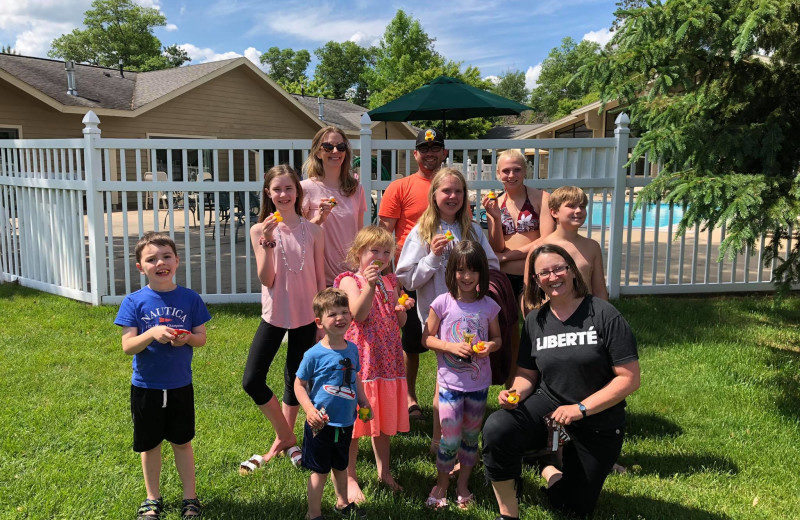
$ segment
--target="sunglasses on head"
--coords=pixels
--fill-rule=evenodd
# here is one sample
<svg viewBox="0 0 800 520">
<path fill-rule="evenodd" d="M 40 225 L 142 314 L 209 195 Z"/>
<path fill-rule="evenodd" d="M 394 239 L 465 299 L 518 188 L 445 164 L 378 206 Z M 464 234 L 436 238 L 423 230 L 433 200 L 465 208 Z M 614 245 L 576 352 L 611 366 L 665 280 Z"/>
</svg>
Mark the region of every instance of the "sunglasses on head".
<svg viewBox="0 0 800 520">
<path fill-rule="evenodd" d="M 330 143 L 324 142 L 320 144 L 320 145 L 323 150 L 327 152 L 331 152 L 335 149 L 340 152 L 344 152 L 348 149 L 347 144 L 343 143 L 339 143 L 335 145 Z"/>
</svg>

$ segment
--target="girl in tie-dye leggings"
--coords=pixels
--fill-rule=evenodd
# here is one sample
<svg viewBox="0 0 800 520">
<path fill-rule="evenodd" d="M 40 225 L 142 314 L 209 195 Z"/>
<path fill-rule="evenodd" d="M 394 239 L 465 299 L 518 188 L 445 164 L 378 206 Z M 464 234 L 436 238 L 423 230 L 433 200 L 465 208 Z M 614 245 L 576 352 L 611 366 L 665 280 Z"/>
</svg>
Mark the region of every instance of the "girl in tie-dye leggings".
<svg viewBox="0 0 800 520">
<path fill-rule="evenodd" d="M 469 477 L 477 461 L 477 449 L 491 378 L 489 353 L 501 347 L 501 334 L 498 319 L 499 305 L 487 296 L 489 282 L 487 257 L 480 244 L 470 240 L 464 240 L 455 245 L 447 261 L 445 276 L 448 292 L 437 297 L 431 305 L 423 336 L 423 345 L 437 352 L 439 397 L 439 412 L 442 434 L 437 455 L 437 481 L 426 501 L 427 506 L 439 509 L 447 506 L 447 492 L 450 474 L 457 459 L 461 466 L 457 482 L 456 505 L 466 509 L 474 500 L 468 488 Z"/>
</svg>

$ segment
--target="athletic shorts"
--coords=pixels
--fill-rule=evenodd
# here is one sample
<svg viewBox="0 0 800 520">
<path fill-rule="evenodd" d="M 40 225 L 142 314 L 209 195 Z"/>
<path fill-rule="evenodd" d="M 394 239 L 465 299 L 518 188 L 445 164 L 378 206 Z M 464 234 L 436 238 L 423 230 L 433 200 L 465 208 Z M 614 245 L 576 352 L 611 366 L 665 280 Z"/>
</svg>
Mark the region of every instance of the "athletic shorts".
<svg viewBox="0 0 800 520">
<path fill-rule="evenodd" d="M 518 275 L 505 273 L 511 285 L 516 301 L 519 302 L 521 296 L 524 289 L 524 275 Z"/>
<path fill-rule="evenodd" d="M 343 427 L 337 427 L 326 425 L 315 437 L 310 426 L 306 420 L 304 427 L 304 436 L 302 446 L 302 466 L 316 473 L 325 474 L 330 472 L 332 468 L 338 471 L 343 471 L 347 469 L 349 460 L 349 451 L 352 434 L 353 426 Z"/>
<path fill-rule="evenodd" d="M 191 384 L 184 387 L 168 390 L 142 388 L 131 385 L 131 411 L 133 423 L 133 451 L 138 452 L 145 452 L 157 447 L 165 439 L 174 444 L 180 445 L 191 441 L 195 435 L 195 416 L 193 386 Z"/>
<path fill-rule="evenodd" d="M 412 308 L 407 314 L 407 319 L 402 331 L 402 345 L 403 351 L 409 354 L 419 354 L 429 351 L 421 344 L 422 336 L 422 325 L 419 319 L 416 308 Z M 406 290 L 405 292 L 412 298 L 416 300 L 417 296 L 415 291 Z"/>
</svg>

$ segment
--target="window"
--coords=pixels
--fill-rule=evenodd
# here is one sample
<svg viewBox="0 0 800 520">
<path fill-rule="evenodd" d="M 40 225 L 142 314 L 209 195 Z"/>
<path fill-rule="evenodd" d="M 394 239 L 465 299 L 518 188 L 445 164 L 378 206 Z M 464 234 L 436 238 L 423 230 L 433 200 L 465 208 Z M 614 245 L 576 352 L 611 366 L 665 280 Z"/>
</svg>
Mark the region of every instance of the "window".
<svg viewBox="0 0 800 520">
<path fill-rule="evenodd" d="M 193 180 L 198 177 L 200 159 L 202 159 L 203 167 L 203 171 L 213 173 L 213 161 L 212 150 L 206 150 L 186 149 L 188 174 L 186 179 Z M 172 149 L 171 157 L 172 173 L 172 180 L 179 181 L 183 180 L 184 169 L 183 160 L 183 149 Z M 156 149 L 155 154 L 157 171 L 168 172 L 168 154 L 166 149 Z M 172 139 L 176 138 L 185 139 L 207 139 L 206 137 L 188 136 L 151 135 L 147 136 L 152 139 Z M 149 162 L 147 168 L 149 170 Z"/>
<path fill-rule="evenodd" d="M 585 126 L 585 123 L 580 122 L 555 131 L 555 138 L 589 138 L 593 137 L 593 132 Z"/>
<path fill-rule="evenodd" d="M 0 139 L 20 139 L 20 132 L 19 128 L 0 127 Z"/>
</svg>

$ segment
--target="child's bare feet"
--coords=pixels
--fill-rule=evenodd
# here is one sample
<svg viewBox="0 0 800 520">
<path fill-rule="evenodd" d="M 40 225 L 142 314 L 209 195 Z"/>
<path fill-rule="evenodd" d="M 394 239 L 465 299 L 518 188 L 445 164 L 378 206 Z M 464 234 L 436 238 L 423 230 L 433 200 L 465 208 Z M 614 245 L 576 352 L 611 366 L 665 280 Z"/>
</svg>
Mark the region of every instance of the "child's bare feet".
<svg viewBox="0 0 800 520">
<path fill-rule="evenodd" d="M 287 450 L 293 446 L 297 444 L 297 439 L 295 435 L 293 435 L 289 438 L 285 439 L 278 438 L 277 436 L 270 449 L 263 457 L 265 463 L 281 453 Z"/>
<path fill-rule="evenodd" d="M 387 474 L 379 477 L 381 482 L 390 489 L 393 493 L 397 493 L 403 491 L 403 487 L 396 482 L 393 478 L 391 474 Z"/>
<path fill-rule="evenodd" d="M 356 479 L 350 478 L 348 476 L 347 483 L 347 496 L 349 502 L 358 504 L 363 503 L 366 499 Z"/>
</svg>

